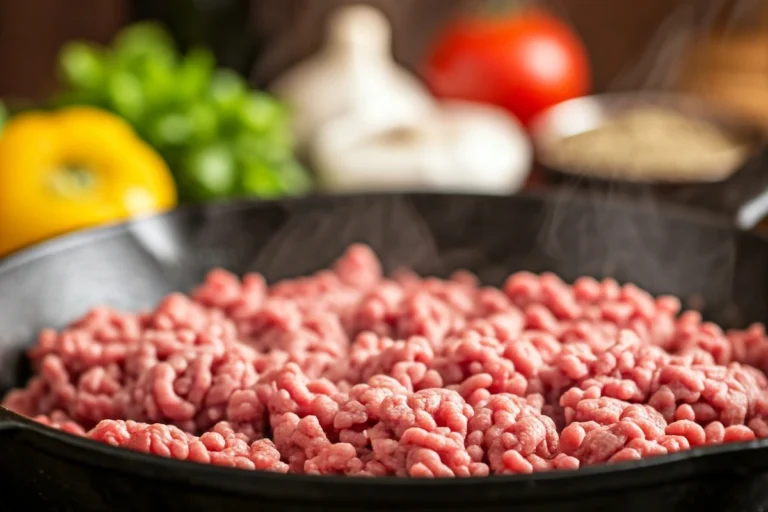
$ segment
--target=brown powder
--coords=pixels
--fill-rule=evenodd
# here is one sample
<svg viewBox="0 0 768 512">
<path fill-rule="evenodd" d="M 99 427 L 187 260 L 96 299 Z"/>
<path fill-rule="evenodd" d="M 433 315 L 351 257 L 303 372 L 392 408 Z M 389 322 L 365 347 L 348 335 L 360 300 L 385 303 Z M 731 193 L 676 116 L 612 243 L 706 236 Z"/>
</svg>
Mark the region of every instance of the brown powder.
<svg viewBox="0 0 768 512">
<path fill-rule="evenodd" d="M 544 162 L 553 167 L 567 172 L 632 181 L 715 181 L 727 177 L 743 162 L 749 150 L 749 144 L 707 121 L 687 116 L 658 106 L 630 110 L 616 116 L 598 128 L 557 141 L 550 147 Z"/>
</svg>

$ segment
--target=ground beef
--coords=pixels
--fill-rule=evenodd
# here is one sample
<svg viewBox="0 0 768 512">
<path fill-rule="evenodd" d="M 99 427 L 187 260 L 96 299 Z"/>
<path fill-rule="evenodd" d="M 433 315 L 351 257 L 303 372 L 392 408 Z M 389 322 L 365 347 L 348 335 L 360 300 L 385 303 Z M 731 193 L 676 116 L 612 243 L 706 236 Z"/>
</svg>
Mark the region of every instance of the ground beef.
<svg viewBox="0 0 768 512">
<path fill-rule="evenodd" d="M 227 422 L 217 423 L 211 430 L 198 437 L 185 432 L 171 425 L 138 423 L 130 420 L 103 420 L 86 435 L 91 438 L 115 446 L 123 447 L 146 453 L 183 460 L 246 469 L 258 469 L 286 473 L 288 466 L 280 461 L 280 454 L 270 440 L 262 439 L 249 443 L 246 437 L 235 432 Z"/>
<path fill-rule="evenodd" d="M 482 286 L 469 272 L 457 272 L 446 280 L 420 277 L 406 269 L 386 278 L 376 257 L 366 246 L 353 246 L 330 270 L 270 285 L 257 273 L 239 277 L 217 268 L 191 294 L 171 294 L 152 311 L 136 314 L 98 307 L 60 332 L 45 330 L 28 354 L 36 373 L 24 388 L 11 391 L 2 404 L 51 427 L 127 449 L 194 462 L 279 472 L 365 476 L 464 477 L 569 469 L 672 453 L 698 446 L 768 438 L 768 340 L 763 325 L 726 333 L 694 311 L 683 311 L 674 297 L 654 297 L 633 285 L 584 277 L 569 285 L 553 274 L 516 273 L 499 289 Z"/>
</svg>

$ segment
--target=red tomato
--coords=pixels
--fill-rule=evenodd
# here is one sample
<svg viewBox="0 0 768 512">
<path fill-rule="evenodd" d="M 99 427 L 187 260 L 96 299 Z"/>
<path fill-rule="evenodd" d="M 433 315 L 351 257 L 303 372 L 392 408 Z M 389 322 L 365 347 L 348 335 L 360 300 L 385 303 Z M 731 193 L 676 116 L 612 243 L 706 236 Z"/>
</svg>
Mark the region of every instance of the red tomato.
<svg viewBox="0 0 768 512">
<path fill-rule="evenodd" d="M 587 94 L 590 87 L 590 72 L 586 50 L 580 40 L 566 24 L 542 11 L 526 11 L 509 17 L 462 19 L 449 26 L 438 37 L 428 56 L 424 70 L 425 80 L 436 96 L 495 104 L 504 107 L 526 124 L 540 111 L 562 101 Z"/>
</svg>

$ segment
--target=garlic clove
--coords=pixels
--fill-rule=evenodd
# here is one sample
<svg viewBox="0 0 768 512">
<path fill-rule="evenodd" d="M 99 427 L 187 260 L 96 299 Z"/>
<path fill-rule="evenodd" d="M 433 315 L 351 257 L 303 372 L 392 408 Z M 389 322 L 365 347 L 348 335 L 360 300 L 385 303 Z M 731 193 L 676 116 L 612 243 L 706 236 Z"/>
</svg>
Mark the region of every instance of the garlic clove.
<svg viewBox="0 0 768 512">
<path fill-rule="evenodd" d="M 449 102 L 418 123 L 404 124 L 393 123 L 384 129 L 369 125 L 354 116 L 347 116 L 330 122 L 320 130 L 313 146 L 312 159 L 321 181 L 328 191 L 452 191 L 494 194 L 512 194 L 522 187 L 529 172 L 532 160 L 532 148 L 523 128 L 514 118 L 497 108 L 462 102 Z"/>
<path fill-rule="evenodd" d="M 440 113 L 434 119 L 443 131 L 442 145 L 435 149 L 444 155 L 443 165 L 439 169 L 435 168 L 430 171 L 441 177 L 444 188 L 495 194 L 511 194 L 520 190 L 530 172 L 533 159 L 532 145 L 523 127 L 515 118 L 499 108 L 467 102 L 452 101 L 443 103 Z"/>
<path fill-rule="evenodd" d="M 392 27 L 385 15 L 380 11 L 368 5 L 361 4 L 339 9 L 331 18 L 326 33 L 326 50 L 343 52 L 356 51 L 366 55 L 373 55 L 378 54 L 381 59 L 388 60 L 392 41 Z"/>
<path fill-rule="evenodd" d="M 436 108 L 433 98 L 418 79 L 395 63 L 391 53 L 391 25 L 384 15 L 373 7 L 362 5 L 342 7 L 331 15 L 325 45 L 320 52 L 287 71 L 272 84 L 270 90 L 291 108 L 293 115 L 293 129 L 299 153 L 306 152 L 318 128 L 333 118 L 354 113 L 373 126 L 387 127 L 393 122 L 409 123 L 425 116 Z"/>
<path fill-rule="evenodd" d="M 330 121 L 319 131 L 312 147 L 311 159 L 319 180 L 324 189 L 331 192 L 386 191 L 420 190 L 427 181 L 422 172 L 423 166 L 420 162 L 423 143 L 435 137 L 419 125 L 392 125 L 386 128 L 374 128 L 351 115 Z"/>
</svg>

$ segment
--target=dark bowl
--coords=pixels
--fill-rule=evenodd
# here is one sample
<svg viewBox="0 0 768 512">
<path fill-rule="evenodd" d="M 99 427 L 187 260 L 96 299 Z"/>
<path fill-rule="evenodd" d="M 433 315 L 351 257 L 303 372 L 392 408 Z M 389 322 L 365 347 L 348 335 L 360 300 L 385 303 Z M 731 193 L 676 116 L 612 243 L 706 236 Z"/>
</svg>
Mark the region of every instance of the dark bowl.
<svg viewBox="0 0 768 512">
<path fill-rule="evenodd" d="M 586 191 L 596 196 L 620 196 L 651 201 L 659 199 L 675 202 L 725 215 L 743 229 L 752 228 L 768 214 L 768 155 L 766 151 L 767 134 L 764 128 L 728 111 L 687 95 L 658 92 L 626 92 L 582 97 L 567 101 L 545 110 L 532 121 L 530 131 L 534 147 L 536 166 L 546 184 L 556 187 Z M 682 180 L 668 179 L 643 179 L 628 176 L 620 169 L 604 169 L 597 173 L 589 173 L 580 168 L 558 165 L 550 155 L 553 144 L 562 139 L 598 128 L 613 117 L 629 110 L 647 106 L 659 107 L 680 112 L 687 116 L 709 122 L 742 142 L 746 149 L 744 159 L 731 168 L 720 169 L 697 179 Z"/>
</svg>

